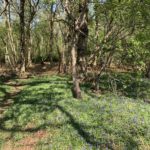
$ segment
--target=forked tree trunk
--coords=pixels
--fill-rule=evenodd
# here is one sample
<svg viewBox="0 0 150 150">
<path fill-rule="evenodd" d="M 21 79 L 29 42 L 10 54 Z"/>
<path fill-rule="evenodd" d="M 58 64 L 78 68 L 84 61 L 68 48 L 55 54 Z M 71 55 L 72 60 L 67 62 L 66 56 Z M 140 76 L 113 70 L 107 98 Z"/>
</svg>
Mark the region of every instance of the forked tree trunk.
<svg viewBox="0 0 150 150">
<path fill-rule="evenodd" d="M 87 45 L 88 28 L 87 24 L 88 6 L 88 0 L 83 0 L 79 1 L 79 5 L 73 6 L 75 9 L 72 10 L 72 2 L 68 0 L 66 0 L 65 6 L 65 10 L 67 15 L 67 19 L 69 24 L 68 29 L 69 34 L 68 43 L 71 48 L 71 52 L 72 64 L 71 64 L 73 84 L 72 91 L 74 99 L 75 98 L 80 99 L 82 98 L 79 83 L 78 77 L 77 66 L 80 64 L 82 72 L 83 72 L 86 70 L 85 53 L 86 55 Z M 76 18 L 72 19 L 72 16 Z M 77 61 L 78 59 L 78 63 L 77 65 Z"/>
</svg>

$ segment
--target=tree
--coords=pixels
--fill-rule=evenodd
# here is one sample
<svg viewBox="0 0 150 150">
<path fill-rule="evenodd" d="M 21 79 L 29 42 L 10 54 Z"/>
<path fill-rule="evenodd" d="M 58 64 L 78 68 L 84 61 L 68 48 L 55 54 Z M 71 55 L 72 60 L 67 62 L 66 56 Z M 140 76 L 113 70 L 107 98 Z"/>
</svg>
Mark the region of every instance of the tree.
<svg viewBox="0 0 150 150">
<path fill-rule="evenodd" d="M 26 60 L 25 55 L 26 57 L 26 52 L 25 37 L 25 0 L 20 0 L 20 11 L 19 15 L 20 23 L 20 47 L 21 61 L 20 73 L 23 74 L 26 72 Z"/>
<path fill-rule="evenodd" d="M 65 3 L 65 11 L 67 15 L 68 24 L 70 40 L 71 40 L 70 42 L 72 46 L 71 47 L 72 68 L 72 72 L 73 86 L 72 90 L 73 94 L 74 97 L 79 99 L 83 96 L 81 96 L 81 92 L 79 84 L 78 73 L 77 66 L 80 64 L 82 72 L 84 72 L 86 67 L 84 66 L 86 65 L 85 58 L 85 53 L 87 49 L 88 28 L 88 1 L 86 0 L 80 0 L 79 2 L 75 3 L 76 2 L 72 3 L 70 1 L 66 0 Z"/>
<path fill-rule="evenodd" d="M 31 67 L 32 65 L 31 50 L 32 49 L 31 46 L 32 42 L 31 31 L 31 26 L 33 22 L 33 20 L 37 12 L 39 1 L 40 0 L 35 1 L 29 0 L 28 1 L 27 5 L 26 3 L 27 7 L 26 22 L 25 27 L 26 25 L 26 38 L 27 54 L 27 67 Z"/>
</svg>

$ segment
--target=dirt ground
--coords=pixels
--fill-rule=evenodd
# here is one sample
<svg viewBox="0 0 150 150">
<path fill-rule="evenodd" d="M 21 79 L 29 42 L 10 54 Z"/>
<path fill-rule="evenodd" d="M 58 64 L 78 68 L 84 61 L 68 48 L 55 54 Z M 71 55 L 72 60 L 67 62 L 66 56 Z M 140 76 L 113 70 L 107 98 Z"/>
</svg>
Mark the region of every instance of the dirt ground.
<svg viewBox="0 0 150 150">
<path fill-rule="evenodd" d="M 45 65 L 37 64 L 31 65 L 33 66 L 28 69 L 26 74 L 28 75 L 26 76 L 40 76 L 49 75 L 58 74 L 58 66 L 55 65 L 54 67 L 49 67 L 51 66 L 47 63 L 43 64 Z M 0 67 L 0 76 L 5 76 L 5 77 L 9 76 L 13 76 L 16 74 L 12 72 L 11 69 L 6 66 L 2 65 Z"/>
</svg>

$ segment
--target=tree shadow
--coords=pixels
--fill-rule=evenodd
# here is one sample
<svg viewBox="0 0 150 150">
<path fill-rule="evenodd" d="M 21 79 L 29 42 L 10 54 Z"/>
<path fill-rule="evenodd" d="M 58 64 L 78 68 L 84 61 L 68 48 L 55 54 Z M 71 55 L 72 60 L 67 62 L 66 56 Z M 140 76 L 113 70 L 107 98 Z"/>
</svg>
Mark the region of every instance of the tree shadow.
<svg viewBox="0 0 150 150">
<path fill-rule="evenodd" d="M 25 89 L 13 98 L 14 103 L 12 104 L 8 110 L 8 113 L 5 114 L 3 118 L 0 118 L 0 130 L 3 132 L 7 132 L 11 133 L 12 139 L 13 137 L 15 132 L 28 133 L 33 133 L 41 130 L 45 130 L 47 127 L 56 128 L 56 129 L 60 128 L 65 125 L 70 124 L 73 128 L 73 129 L 77 131 L 78 135 L 83 138 L 86 143 L 98 149 L 98 148 L 102 149 L 105 148 L 109 149 L 113 149 L 112 145 L 109 141 L 103 142 L 99 139 L 92 133 L 91 133 L 87 130 L 90 129 L 103 128 L 106 132 L 107 133 L 112 133 L 102 124 L 100 124 L 96 126 L 92 125 L 91 126 L 87 125 L 86 120 L 84 121 L 84 125 L 79 122 L 71 112 L 67 110 L 68 109 L 60 104 L 60 103 L 63 99 L 64 101 L 64 97 L 66 90 L 66 89 L 70 89 L 71 84 L 66 80 L 58 80 L 54 79 L 49 81 L 43 81 L 45 80 L 38 81 L 38 78 L 37 80 L 24 83 L 18 83 L 17 85 L 21 86 L 25 85 Z M 59 110 L 63 114 L 69 119 L 63 122 L 57 123 L 52 122 L 47 119 L 47 115 L 48 115 L 52 114 L 55 110 Z M 41 119 L 45 120 L 43 122 L 35 125 L 33 124 L 32 126 L 28 126 L 28 123 L 32 122 L 32 117 L 37 115 L 40 116 L 39 120 Z M 125 141 L 127 146 L 129 147 L 131 142 L 131 148 L 133 142 L 135 146 L 136 144 L 131 137 L 127 137 L 125 138 L 130 140 L 129 141 Z M 6 124 L 10 121 L 12 125 L 8 127 L 7 128 Z M 72 95 L 66 97 L 71 100 Z M 42 85 L 46 84 L 48 88 L 46 88 Z M 104 123 L 105 120 L 101 120 L 100 122 Z M 8 94 L 4 89 L 3 93 L 4 91 L 7 95 Z M 12 87 L 15 84 L 11 84 Z M 19 119 L 22 118 L 22 120 Z"/>
<path fill-rule="evenodd" d="M 0 87 L 0 92 L 2 95 L 0 98 L 0 109 L 1 107 L 0 111 L 0 115 L 4 110 L 3 108 L 7 106 L 9 106 L 9 102 L 7 101 L 11 96 L 11 94 L 7 91 L 5 87 Z"/>
<path fill-rule="evenodd" d="M 17 75 L 15 73 L 10 72 L 10 73 L 5 74 L 7 75 L 0 75 L 0 83 L 6 82 L 13 79 L 17 79 Z"/>
<path fill-rule="evenodd" d="M 76 131 L 77 129 L 78 134 L 85 139 L 85 141 L 89 144 L 97 146 L 101 144 L 97 141 L 96 141 L 94 136 L 89 134 L 89 133 L 84 130 L 79 123 L 75 120 L 73 116 L 61 106 L 57 105 L 57 108 L 66 115 L 69 119 L 71 124 Z"/>
<path fill-rule="evenodd" d="M 65 125 L 70 124 L 86 142 L 87 143 L 91 145 L 96 147 L 102 145 L 102 143 L 95 138 L 94 135 L 92 135 L 87 131 L 84 129 L 88 127 L 88 125 L 81 125 L 78 121 L 74 119 L 73 115 L 72 115 L 62 106 L 58 103 L 64 99 L 64 95 L 65 93 L 61 91 L 62 87 L 64 89 L 70 89 L 70 84 L 67 85 L 66 81 L 61 82 L 57 80 L 46 82 L 48 81 L 35 81 L 27 83 L 22 84 L 26 85 L 25 89 L 20 93 L 14 97 L 13 98 L 14 103 L 10 106 L 8 110 L 8 114 L 6 113 L 3 118 L 0 118 L 0 130 L 3 132 L 7 132 L 11 133 L 12 139 L 13 137 L 15 132 L 27 133 L 31 133 L 36 132 L 40 130 L 44 130 L 48 127 L 55 128 L 59 128 Z M 69 120 L 69 121 L 66 120 L 65 122 L 57 123 L 50 122 L 50 121 L 46 119 L 46 115 L 53 113 L 56 109 L 61 111 Z M 26 127 L 32 120 L 30 116 L 32 116 L 36 115 L 37 114 L 43 118 L 45 117 L 44 123 L 36 125 L 32 127 Z M 19 118 L 24 115 L 25 115 L 25 121 L 22 125 L 19 121 Z M 43 84 L 49 84 L 49 87 L 45 89 L 45 88 L 41 86 Z M 12 123 L 11 127 L 7 127 L 6 125 L 10 120 Z M 33 90 L 36 90 L 36 93 L 32 94 Z M 55 87 L 57 87 L 57 90 L 54 90 Z M 12 87 L 15 84 L 11 84 Z M 92 125 L 90 128 L 94 128 Z M 66 85 L 64 87 L 63 84 L 66 84 Z M 70 99 L 73 96 L 71 95 Z"/>
</svg>

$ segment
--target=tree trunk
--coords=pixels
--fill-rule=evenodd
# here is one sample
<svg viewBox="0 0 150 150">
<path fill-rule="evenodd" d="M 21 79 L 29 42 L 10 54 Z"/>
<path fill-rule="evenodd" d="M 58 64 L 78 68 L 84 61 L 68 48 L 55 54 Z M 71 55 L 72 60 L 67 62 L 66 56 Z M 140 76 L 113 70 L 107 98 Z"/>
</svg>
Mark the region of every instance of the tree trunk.
<svg viewBox="0 0 150 150">
<path fill-rule="evenodd" d="M 26 62 L 27 66 L 27 67 L 31 67 L 32 65 L 31 50 L 32 50 L 31 45 L 32 41 L 31 36 L 31 25 L 35 15 L 37 11 L 38 3 L 39 5 L 39 0 L 34 1 L 30 0 L 27 1 L 29 2 L 25 5 L 30 6 L 28 7 L 29 9 L 28 11 L 29 15 L 26 20 L 27 20 L 26 31 L 26 44 L 27 48 L 26 46 L 27 50 L 27 60 L 26 58 L 27 64 Z"/>
<path fill-rule="evenodd" d="M 54 23 L 53 18 L 54 20 L 54 14 L 53 9 L 54 5 L 52 1 L 51 5 L 51 9 L 49 13 L 48 20 L 49 18 L 49 30 L 50 34 L 49 39 L 50 40 L 49 43 L 49 47 L 50 51 L 49 56 L 50 65 L 52 66 L 53 62 L 52 54 L 53 50 L 54 34 L 54 30 L 53 32 L 54 28 Z"/>
<path fill-rule="evenodd" d="M 79 99 L 81 99 L 82 98 L 81 93 L 80 86 L 79 85 L 79 81 L 77 77 L 77 65 L 76 67 L 77 60 L 77 56 L 76 52 L 77 54 L 76 45 L 77 37 L 75 36 L 73 40 L 72 49 L 71 50 L 72 64 L 72 73 L 73 85 L 72 89 L 73 97 Z"/>
<path fill-rule="evenodd" d="M 20 15 L 19 13 L 20 21 L 20 49 L 21 59 L 21 63 L 20 74 L 24 74 L 26 71 L 26 66 L 25 51 L 25 17 L 24 19 L 25 15 L 24 17 L 25 4 L 25 0 L 20 0 Z"/>
<path fill-rule="evenodd" d="M 6 9 L 4 13 L 5 20 L 5 24 L 7 29 L 7 33 L 6 40 L 2 39 L 6 47 L 6 53 L 5 58 L 7 58 L 7 60 L 10 60 L 5 62 L 7 62 L 7 66 L 11 65 L 10 66 L 13 71 L 16 71 L 17 61 L 17 55 L 14 42 L 13 36 L 12 29 L 10 21 L 10 4 L 6 1 L 4 1 L 4 7 L 6 7 Z"/>
<path fill-rule="evenodd" d="M 27 51 L 27 67 L 31 67 L 32 65 L 31 51 L 31 40 L 32 42 L 31 37 L 31 26 L 30 28 L 31 24 L 32 23 L 28 22 L 26 35 L 26 39 Z"/>
<path fill-rule="evenodd" d="M 61 73 L 66 73 L 66 63 L 65 54 L 65 50 L 64 49 L 66 48 L 62 48 L 63 47 L 65 47 L 61 45 L 61 46 L 61 49 L 57 43 L 57 49 L 59 57 L 59 65 L 58 72 Z"/>
<path fill-rule="evenodd" d="M 65 6 L 65 10 L 67 15 L 68 24 L 68 33 L 69 31 L 68 38 L 68 44 L 71 48 L 72 68 L 72 73 L 73 85 L 72 89 L 73 97 L 79 99 L 81 99 L 82 98 L 79 84 L 77 67 L 79 64 L 81 67 L 82 72 L 86 73 L 86 58 L 85 58 L 87 47 L 88 29 L 88 24 L 87 26 L 88 18 L 88 0 L 81 0 L 79 3 L 79 5 L 73 6 L 72 7 L 72 3 L 68 0 L 66 0 Z M 74 9 L 71 8 L 74 7 Z M 74 19 L 71 18 L 75 17 L 74 18 Z"/>
<path fill-rule="evenodd" d="M 87 64 L 86 60 L 87 50 L 88 34 L 88 0 L 82 0 L 79 4 L 79 17 L 76 24 L 76 28 L 78 31 L 78 40 L 77 44 L 78 58 L 78 62 L 80 66 L 82 72 L 86 75 L 87 71 Z"/>
<path fill-rule="evenodd" d="M 63 50 L 61 53 L 60 51 L 60 56 L 59 69 L 59 73 L 66 73 L 66 67 L 65 58 L 65 54 Z"/>
</svg>

